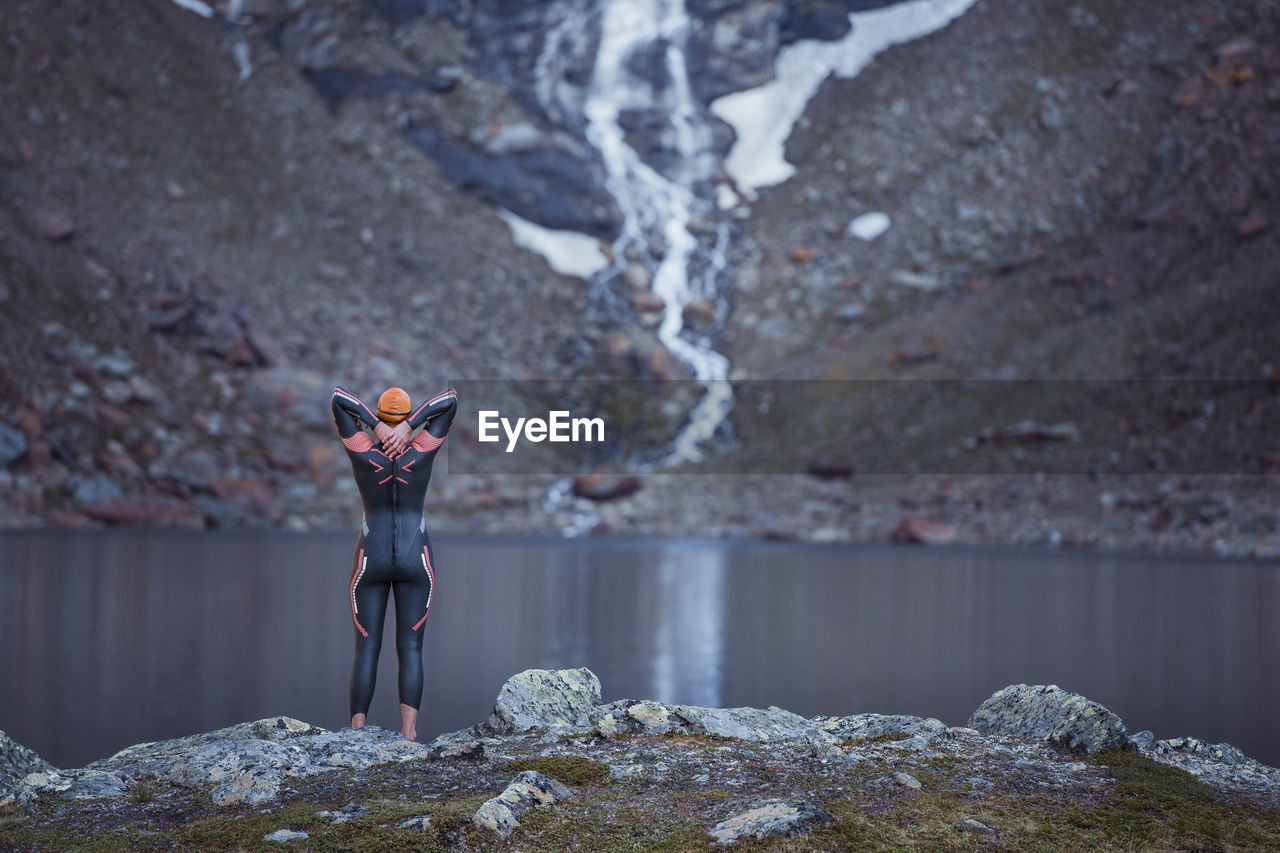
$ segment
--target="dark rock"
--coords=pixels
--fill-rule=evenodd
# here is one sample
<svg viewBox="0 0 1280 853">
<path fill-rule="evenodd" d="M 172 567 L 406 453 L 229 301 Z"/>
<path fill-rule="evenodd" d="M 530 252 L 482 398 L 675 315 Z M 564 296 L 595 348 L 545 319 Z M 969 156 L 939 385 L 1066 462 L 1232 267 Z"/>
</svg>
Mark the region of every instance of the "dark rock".
<svg viewBox="0 0 1280 853">
<path fill-rule="evenodd" d="M 891 362 L 900 365 L 912 365 L 932 361 L 938 358 L 940 353 L 937 347 L 929 345 L 917 344 L 908 344 L 896 348 L 891 357 Z"/>
<path fill-rule="evenodd" d="M 112 525 L 202 528 L 206 526 L 205 513 L 185 502 L 174 498 L 158 497 L 120 497 L 94 503 L 85 507 L 86 514 L 95 519 Z"/>
<path fill-rule="evenodd" d="M 1267 230 L 1270 226 L 1270 220 L 1265 215 L 1259 214 L 1255 214 L 1240 221 L 1237 225 L 1237 232 L 1239 236 L 1246 239 L 1257 236 Z"/>
<path fill-rule="evenodd" d="M 4 424 L 0 424 L 0 467 L 7 467 L 22 458 L 28 452 L 28 442 L 26 437 L 20 432 Z"/>
<path fill-rule="evenodd" d="M 1007 735 L 1043 741 L 1072 752 L 1089 753 L 1120 748 L 1128 741 L 1127 732 L 1120 718 L 1100 704 L 1078 694 L 1063 690 L 1055 685 L 1033 685 L 1017 684 L 998 690 L 976 710 L 969 721 L 968 726 L 982 733 Z"/>
<path fill-rule="evenodd" d="M 396 828 L 423 832 L 428 831 L 431 827 L 432 814 L 425 814 L 427 815 L 414 816 L 402 819 L 393 825 Z"/>
<path fill-rule="evenodd" d="M 956 530 L 952 525 L 934 519 L 922 518 L 909 518 L 901 521 L 891 534 L 891 541 L 898 544 L 911 544 L 942 545 L 949 544 L 955 541 L 957 535 Z"/>
<path fill-rule="evenodd" d="M 553 805 L 569 799 L 571 795 L 567 787 L 554 778 L 535 771 L 523 771 L 514 777 L 501 794 L 485 802 L 474 814 L 472 822 L 475 826 L 494 832 L 503 837 L 509 836 L 519 825 L 518 816 L 529 809 L 540 806 Z"/>
<path fill-rule="evenodd" d="M 245 384 L 245 395 L 252 408 L 269 412 L 296 426 L 332 429 L 331 394 L 334 383 L 318 372 L 304 368 L 284 367 L 269 367 L 251 372 Z"/>
<path fill-rule="evenodd" d="M 820 479 L 834 479 L 849 478 L 853 473 L 853 467 L 850 462 L 842 460 L 819 459 L 810 461 L 805 473 Z"/>
<path fill-rule="evenodd" d="M 393 28 L 401 26 L 427 14 L 428 0 L 370 0 L 370 5 L 374 12 L 384 19 Z"/>
<path fill-rule="evenodd" d="M 804 39 L 812 39 L 832 41 L 842 38 L 850 31 L 851 27 L 846 4 L 840 0 L 786 0 L 779 28 L 779 37 L 782 44 L 787 44 Z"/>
<path fill-rule="evenodd" d="M 271 483 L 263 480 L 247 478 L 215 478 L 208 481 L 209 488 L 219 499 L 233 505 L 251 515 L 277 523 L 283 515 L 277 503 L 275 488 Z"/>
<path fill-rule="evenodd" d="M 56 241 L 67 239 L 77 231 L 76 223 L 66 210 L 49 204 L 35 204 L 22 209 L 23 218 L 29 228 L 41 237 Z"/>
<path fill-rule="evenodd" d="M 638 491 L 642 485 L 639 478 L 633 475 L 624 475 L 599 471 L 575 477 L 573 483 L 573 493 L 577 496 L 600 502 L 608 501 L 626 497 Z"/>
<path fill-rule="evenodd" d="M 769 837 L 789 838 L 805 834 L 822 825 L 833 823 L 834 819 L 817 805 L 810 803 L 789 803 L 774 802 L 731 817 L 721 822 L 710 830 L 710 834 L 717 844 L 729 844 L 745 839 L 759 839 Z"/>
<path fill-rule="evenodd" d="M 334 67 L 319 69 L 303 69 L 303 74 L 331 113 L 336 113 L 343 101 L 349 98 L 365 98 L 380 97 L 393 94 L 406 94 L 431 89 L 430 81 L 418 79 L 396 74 L 369 72 L 358 68 Z"/>
<path fill-rule="evenodd" d="M 523 218 L 548 228 L 578 231 L 611 241 L 619 230 L 620 216 L 612 199 L 594 176 L 593 167 L 561 149 L 542 148 L 508 156 L 492 156 L 424 126 L 405 131 L 407 138 L 428 153 L 437 163 L 443 176 L 484 201 L 507 209 Z"/>
</svg>

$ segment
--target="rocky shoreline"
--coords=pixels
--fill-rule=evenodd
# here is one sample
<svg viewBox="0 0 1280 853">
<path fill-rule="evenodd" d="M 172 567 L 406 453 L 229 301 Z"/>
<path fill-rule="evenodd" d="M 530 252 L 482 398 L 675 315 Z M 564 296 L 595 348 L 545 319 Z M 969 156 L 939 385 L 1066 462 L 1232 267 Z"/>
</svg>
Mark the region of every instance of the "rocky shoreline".
<svg viewBox="0 0 1280 853">
<path fill-rule="evenodd" d="M 340 850 L 382 848 L 513 850 L 716 849 L 731 842 L 753 849 L 1131 849 L 1135 838 L 1160 849 L 1280 849 L 1280 770 L 1257 763 L 1232 746 L 1182 738 L 1156 741 L 1148 731 L 1130 735 L 1121 720 L 1100 704 L 1054 686 L 1013 685 L 996 692 L 960 727 L 921 717 L 870 714 L 806 719 L 779 708 L 708 708 L 632 699 L 603 703 L 596 675 L 579 670 L 526 670 L 504 683 L 488 720 L 420 744 L 375 726 L 331 732 L 285 716 L 130 748 L 79 769 L 55 770 L 31 751 L 0 735 L 0 846 L 4 849 L 264 849 L 263 842 L 287 842 L 301 849 Z"/>
</svg>

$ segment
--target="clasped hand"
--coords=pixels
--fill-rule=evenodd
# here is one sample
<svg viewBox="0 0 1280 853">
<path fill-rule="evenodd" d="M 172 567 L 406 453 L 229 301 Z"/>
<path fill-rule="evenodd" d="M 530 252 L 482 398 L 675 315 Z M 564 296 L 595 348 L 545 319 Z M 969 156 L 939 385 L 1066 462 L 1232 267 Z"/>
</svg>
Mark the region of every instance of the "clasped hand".
<svg viewBox="0 0 1280 853">
<path fill-rule="evenodd" d="M 410 437 L 413 431 L 406 420 L 392 427 L 380 422 L 374 428 L 375 435 L 382 444 L 383 450 L 389 458 L 397 458 L 407 451 Z"/>
</svg>

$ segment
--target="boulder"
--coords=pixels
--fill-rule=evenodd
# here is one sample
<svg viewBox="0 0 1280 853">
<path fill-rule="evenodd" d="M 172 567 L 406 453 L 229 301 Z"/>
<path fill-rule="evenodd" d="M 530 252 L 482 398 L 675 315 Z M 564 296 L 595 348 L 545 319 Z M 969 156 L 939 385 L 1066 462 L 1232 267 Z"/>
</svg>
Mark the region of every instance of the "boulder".
<svg viewBox="0 0 1280 853">
<path fill-rule="evenodd" d="M 49 794 L 54 794 L 64 799 L 86 799 L 121 796 L 126 793 L 127 783 L 116 775 L 96 770 L 82 769 L 68 770 L 30 773 L 14 786 L 6 796 L 0 800 L 0 805 L 16 802 L 27 802 Z"/>
<path fill-rule="evenodd" d="M 758 742 L 799 742 L 811 744 L 823 755 L 836 752 L 836 738 L 821 729 L 812 721 L 775 706 L 766 709 L 746 708 L 712 708 L 684 705 L 670 705 L 647 700 L 621 700 L 594 708 L 590 718 L 597 733 L 608 738 L 621 734 L 700 734 Z"/>
<path fill-rule="evenodd" d="M 530 669 L 517 674 L 508 679 L 501 688 L 487 726 L 491 731 L 506 734 L 556 726 L 589 729 L 593 724 L 590 718 L 591 711 L 600 703 L 601 687 L 598 677 L 587 668 L 569 670 L 552 670 Z"/>
<path fill-rule="evenodd" d="M 887 715 L 867 713 L 842 717 L 820 718 L 816 721 L 821 730 L 840 740 L 869 740 L 887 735 L 902 735 L 901 739 L 893 742 L 901 748 L 916 749 L 925 747 L 939 738 L 953 737 L 948 727 L 939 720 L 908 715 Z"/>
<path fill-rule="evenodd" d="M 26 437 L 20 432 L 4 424 L 0 424 L 0 468 L 10 465 L 23 457 L 28 452 L 28 442 Z"/>
<path fill-rule="evenodd" d="M 1006 687 L 996 692 L 977 709 L 969 720 L 968 726 L 982 733 L 1007 735 L 1045 741 L 1054 746 L 1078 753 L 1092 753 L 1121 747 L 1128 741 L 1128 734 L 1120 718 L 1100 704 L 1078 694 L 1063 690 L 1056 685 L 1031 685 L 1019 684 Z"/>
<path fill-rule="evenodd" d="M 531 808 L 559 803 L 569 799 L 571 795 L 567 787 L 554 778 L 535 771 L 523 771 L 513 778 L 501 794 L 487 801 L 477 810 L 472 821 L 474 825 L 504 837 L 509 836 L 519 825 L 518 816 Z"/>
<path fill-rule="evenodd" d="M 332 732 L 285 716 L 237 725 L 207 733 L 129 747 L 88 767 L 129 779 L 156 778 L 187 786 L 213 784 L 212 799 L 219 805 L 238 803 L 255 804 L 274 799 L 284 778 L 309 775 L 340 768 L 361 769 L 377 764 L 428 758 L 429 748 L 375 725 Z"/>
<path fill-rule="evenodd" d="M 0 730 L 0 792 L 5 791 L 31 773 L 55 773 L 55 768 L 31 749 L 15 741 L 4 732 Z"/>
<path fill-rule="evenodd" d="M 819 826 L 832 823 L 835 819 L 813 803 L 797 803 L 793 804 L 774 802 L 731 817 L 721 822 L 711 829 L 710 834 L 717 844 L 730 844 L 740 840 L 770 837 L 793 837 L 807 833 Z"/>
</svg>

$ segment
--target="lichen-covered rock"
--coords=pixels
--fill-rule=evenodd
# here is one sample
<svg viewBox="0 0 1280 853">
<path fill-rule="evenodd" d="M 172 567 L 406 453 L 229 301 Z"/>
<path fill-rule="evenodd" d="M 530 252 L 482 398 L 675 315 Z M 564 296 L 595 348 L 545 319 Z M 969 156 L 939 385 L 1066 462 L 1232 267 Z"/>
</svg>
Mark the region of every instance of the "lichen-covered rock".
<svg viewBox="0 0 1280 853">
<path fill-rule="evenodd" d="M 810 832 L 816 827 L 834 822 L 832 817 L 812 802 L 791 804 L 775 802 L 731 817 L 721 822 L 710 830 L 710 835 L 718 844 L 728 844 L 745 839 L 756 839 L 768 837 L 792 837 Z"/>
<path fill-rule="evenodd" d="M 25 777 L 33 773 L 50 773 L 55 771 L 54 767 L 29 748 L 15 741 L 4 732 L 0 730 L 0 792 L 6 791 Z"/>
<path fill-rule="evenodd" d="M 986 734 L 999 734 L 1045 741 L 1055 746 L 1079 753 L 1090 753 L 1122 747 L 1128 740 L 1127 731 L 1119 717 L 1100 704 L 1081 695 L 1063 690 L 1056 685 L 1031 685 L 1019 684 L 1002 688 L 981 704 L 969 720 L 969 727 Z"/>
<path fill-rule="evenodd" d="M 601 700 L 601 687 L 598 677 L 587 668 L 566 670 L 528 669 L 508 679 L 501 688 L 487 726 L 492 731 L 505 734 L 557 726 L 573 728 L 588 729 L 592 726 L 590 713 Z"/>
<path fill-rule="evenodd" d="M 1176 755 L 1233 766 L 1256 763 L 1241 750 L 1228 743 L 1212 744 L 1193 737 L 1182 737 L 1156 741 L 1151 731 L 1144 730 L 1130 737 L 1129 744 L 1142 755 L 1157 760 L 1161 760 Z"/>
<path fill-rule="evenodd" d="M 127 779 L 150 778 L 161 779 L 185 786 L 213 784 L 212 799 L 220 805 L 239 803 L 256 804 L 275 798 L 283 778 L 313 774 L 339 768 L 360 769 L 377 764 L 428 757 L 428 748 L 375 725 L 332 732 L 291 718 L 279 717 L 237 725 L 207 733 L 129 747 L 106 759 L 94 762 L 88 766 Z"/>
<path fill-rule="evenodd" d="M 895 743 L 899 749 L 923 749 L 938 739 L 954 737 L 949 727 L 937 719 L 906 715 L 887 715 L 866 713 L 841 717 L 820 717 L 815 720 L 821 730 L 840 740 L 865 740 L 894 735 L 903 736 Z"/>
<path fill-rule="evenodd" d="M 671 705 L 645 700 L 621 700 L 595 708 L 591 715 L 596 732 L 608 738 L 620 734 L 663 734 L 668 733 L 701 734 L 759 742 L 795 741 L 809 743 L 823 749 L 835 749 L 836 738 L 820 729 L 816 723 L 784 709 L 773 706 L 767 709 L 747 708 L 710 708 L 686 705 Z"/>
<path fill-rule="evenodd" d="M 1195 755 L 1229 765 L 1240 765 L 1253 761 L 1242 750 L 1228 743 L 1211 744 L 1193 737 L 1180 737 L 1155 742 L 1151 747 L 1151 751 L 1158 754 L 1179 752 Z"/>
<path fill-rule="evenodd" d="M 333 810 L 324 810 L 317 813 L 317 816 L 327 818 L 334 824 L 344 823 L 355 818 L 361 817 L 369 813 L 369 809 L 352 800 L 339 809 Z"/>
<path fill-rule="evenodd" d="M 493 738 L 479 737 L 472 728 L 439 735 L 427 745 L 429 758 L 438 759 L 451 759 L 464 758 L 476 760 L 484 757 L 486 744 L 495 742 Z"/>
<path fill-rule="evenodd" d="M 553 805 L 568 799 L 571 795 L 567 787 L 554 778 L 535 771 L 523 771 L 515 776 L 501 794 L 485 802 L 474 815 L 472 821 L 475 826 L 494 832 L 503 837 L 509 836 L 519 825 L 518 816 L 532 807 Z"/>
<path fill-rule="evenodd" d="M 0 800 L 0 804 L 30 801 L 51 793 L 64 799 L 87 799 L 120 796 L 127 792 L 127 784 L 117 776 L 99 771 L 83 769 L 60 770 L 30 773 L 12 787 L 8 794 Z"/>
</svg>

